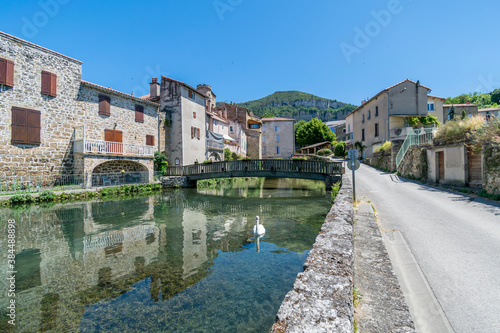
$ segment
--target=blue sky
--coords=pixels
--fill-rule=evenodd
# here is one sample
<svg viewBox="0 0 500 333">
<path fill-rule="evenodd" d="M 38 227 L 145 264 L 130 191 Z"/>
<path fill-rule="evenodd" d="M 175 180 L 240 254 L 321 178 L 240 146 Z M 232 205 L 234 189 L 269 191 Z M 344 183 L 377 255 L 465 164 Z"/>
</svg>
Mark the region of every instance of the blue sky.
<svg viewBox="0 0 500 333">
<path fill-rule="evenodd" d="M 407 78 L 417 80 L 434 90 L 431 94 L 444 97 L 475 91 L 488 92 L 500 87 L 498 20 L 500 4 L 497 0 L 476 1 L 384 0 L 339 1 L 335 0 L 245 0 L 135 1 L 51 0 L 29 1 L 2 1 L 0 16 L 0 30 L 77 59 L 83 62 L 83 79 L 139 96 L 149 92 L 148 84 L 153 76 L 165 75 L 194 86 L 200 83 L 210 84 L 220 101 L 242 102 L 263 97 L 276 91 L 297 90 L 358 105 L 362 99 L 372 96 L 381 90 Z"/>
</svg>

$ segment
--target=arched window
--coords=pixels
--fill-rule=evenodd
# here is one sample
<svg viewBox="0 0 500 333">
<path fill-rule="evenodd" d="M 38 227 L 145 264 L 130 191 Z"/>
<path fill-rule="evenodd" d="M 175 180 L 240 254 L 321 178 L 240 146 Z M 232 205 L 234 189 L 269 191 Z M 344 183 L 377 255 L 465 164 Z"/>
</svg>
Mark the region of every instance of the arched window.
<svg viewBox="0 0 500 333">
<path fill-rule="evenodd" d="M 178 166 L 180 165 L 180 161 L 179 158 L 176 158 L 175 161 L 175 165 Z"/>
</svg>

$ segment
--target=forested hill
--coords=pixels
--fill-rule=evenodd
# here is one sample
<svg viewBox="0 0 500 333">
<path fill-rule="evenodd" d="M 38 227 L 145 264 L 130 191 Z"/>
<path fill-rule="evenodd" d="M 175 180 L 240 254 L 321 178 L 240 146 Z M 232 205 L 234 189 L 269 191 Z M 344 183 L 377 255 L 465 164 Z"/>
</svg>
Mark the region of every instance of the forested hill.
<svg viewBox="0 0 500 333">
<path fill-rule="evenodd" d="M 346 115 L 356 108 L 356 106 L 337 101 L 319 97 L 311 94 L 297 91 L 279 91 L 261 99 L 237 104 L 240 106 L 254 111 L 255 114 L 261 117 L 277 117 L 294 118 L 297 120 L 309 120 L 313 118 L 318 118 L 323 121 L 340 120 L 345 119 Z"/>
</svg>

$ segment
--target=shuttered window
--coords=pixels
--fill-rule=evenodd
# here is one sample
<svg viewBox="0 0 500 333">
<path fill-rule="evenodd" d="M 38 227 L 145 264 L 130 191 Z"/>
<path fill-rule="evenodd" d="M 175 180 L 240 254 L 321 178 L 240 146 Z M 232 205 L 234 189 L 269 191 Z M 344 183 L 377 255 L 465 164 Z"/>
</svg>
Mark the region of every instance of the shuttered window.
<svg viewBox="0 0 500 333">
<path fill-rule="evenodd" d="M 57 75 L 53 73 L 42 71 L 41 93 L 52 97 L 56 97 L 57 95 L 56 90 L 57 92 Z"/>
<path fill-rule="evenodd" d="M 140 105 L 136 105 L 135 108 L 135 121 L 143 123 L 144 121 L 144 107 Z"/>
<path fill-rule="evenodd" d="M 23 108 L 13 107 L 12 110 L 12 127 L 11 139 L 12 143 L 25 144 L 39 145 L 41 143 L 40 139 L 41 127 L 41 115 L 40 111 L 32 110 Z"/>
<path fill-rule="evenodd" d="M 103 95 L 99 95 L 99 114 L 106 116 L 110 116 L 110 97 L 108 96 Z"/>
<path fill-rule="evenodd" d="M 146 145 L 153 146 L 154 146 L 154 136 L 152 135 L 146 135 Z"/>
<path fill-rule="evenodd" d="M 192 90 L 188 90 L 188 97 L 192 99 L 194 99 L 194 94 Z"/>
<path fill-rule="evenodd" d="M 0 58 L 0 85 L 4 85 L 12 87 L 14 86 L 14 62 L 11 61 L 6 59 Z"/>
<path fill-rule="evenodd" d="M 191 128 L 191 138 L 195 138 L 194 137 L 195 130 L 194 129 L 196 128 L 192 127 Z"/>
</svg>

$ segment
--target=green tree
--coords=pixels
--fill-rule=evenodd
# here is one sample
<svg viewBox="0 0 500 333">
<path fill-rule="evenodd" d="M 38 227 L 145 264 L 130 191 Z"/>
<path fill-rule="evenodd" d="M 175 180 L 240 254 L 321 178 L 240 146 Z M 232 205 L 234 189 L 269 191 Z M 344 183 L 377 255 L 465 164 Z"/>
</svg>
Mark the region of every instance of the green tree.
<svg viewBox="0 0 500 333">
<path fill-rule="evenodd" d="M 491 94 L 491 102 L 495 104 L 500 104 L 500 89 L 495 89 Z"/>
<path fill-rule="evenodd" d="M 295 136 L 297 139 L 297 135 L 300 130 L 306 123 L 306 121 L 304 120 L 299 120 L 294 126 Z"/>
<path fill-rule="evenodd" d="M 342 141 L 340 141 L 336 144 L 334 152 L 335 156 L 340 157 L 345 157 L 347 154 L 346 147 L 346 143 Z"/>
<path fill-rule="evenodd" d="M 227 161 L 231 161 L 232 159 L 230 150 L 227 148 L 225 148 L 224 151 L 224 160 Z"/>
<path fill-rule="evenodd" d="M 453 120 L 455 116 L 455 107 L 452 105 L 448 113 L 448 116 L 449 120 Z"/>
<path fill-rule="evenodd" d="M 461 118 L 462 120 L 466 118 L 467 116 L 466 112 L 467 111 L 463 110 L 461 116 Z"/>
<path fill-rule="evenodd" d="M 165 164 L 161 162 L 163 162 L 167 161 L 167 159 L 166 155 L 158 151 L 155 151 L 154 154 L 154 169 L 157 171 L 164 171 L 160 169 L 162 165 L 166 165 Z"/>
<path fill-rule="evenodd" d="M 273 113 L 271 112 L 267 112 L 261 117 L 264 118 L 272 118 L 277 116 Z"/>
<path fill-rule="evenodd" d="M 317 118 L 313 118 L 308 122 L 303 125 L 299 130 L 296 137 L 296 141 L 301 145 L 311 145 L 317 143 L 329 141 L 330 142 L 336 140 L 335 134 L 329 129 L 327 125 Z"/>
</svg>

